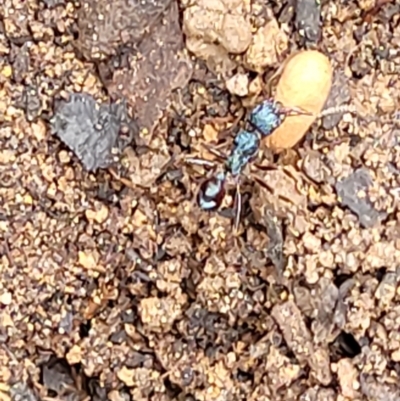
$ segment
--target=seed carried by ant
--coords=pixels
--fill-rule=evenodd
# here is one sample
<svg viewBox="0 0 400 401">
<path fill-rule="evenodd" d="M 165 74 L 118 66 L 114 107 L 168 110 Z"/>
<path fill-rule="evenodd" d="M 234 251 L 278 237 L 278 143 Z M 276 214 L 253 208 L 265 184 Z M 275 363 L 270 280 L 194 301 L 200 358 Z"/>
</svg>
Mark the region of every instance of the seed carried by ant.
<svg viewBox="0 0 400 401">
<path fill-rule="evenodd" d="M 282 123 L 266 140 L 266 146 L 276 152 L 293 147 L 302 139 L 323 109 L 331 89 L 332 84 L 333 70 L 329 58 L 320 52 L 315 50 L 306 50 L 292 56 L 286 64 L 283 71 L 276 88 L 275 101 L 279 102 L 283 105 L 288 107 L 294 105 L 297 107 L 308 111 L 308 113 L 303 112 L 286 119 Z"/>
</svg>

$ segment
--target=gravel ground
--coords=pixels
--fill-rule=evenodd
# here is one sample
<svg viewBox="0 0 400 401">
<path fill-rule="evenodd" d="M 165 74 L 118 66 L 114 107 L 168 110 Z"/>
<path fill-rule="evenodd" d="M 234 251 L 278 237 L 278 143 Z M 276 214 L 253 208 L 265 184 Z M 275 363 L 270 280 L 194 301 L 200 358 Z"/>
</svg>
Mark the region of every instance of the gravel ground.
<svg viewBox="0 0 400 401">
<path fill-rule="evenodd" d="M 222 401 L 251 400 L 291 401 L 400 400 L 400 207 L 400 116 L 398 108 L 400 88 L 400 5 L 397 0 L 315 1 L 183 0 L 84 0 L 80 3 L 64 0 L 0 0 L 0 400 Z M 317 49 L 329 57 L 335 75 L 326 107 L 339 111 L 317 120 L 298 145 L 276 155 L 263 145 L 257 162 L 248 166 L 242 187 L 243 211 L 238 233 L 232 229 L 234 186 L 229 186 L 219 211 L 203 212 L 195 200 L 199 185 L 215 171 L 185 162 L 188 156 L 221 162 L 204 144 L 227 153 L 247 111 L 264 97 L 272 94 L 287 59 L 299 49 Z"/>
</svg>

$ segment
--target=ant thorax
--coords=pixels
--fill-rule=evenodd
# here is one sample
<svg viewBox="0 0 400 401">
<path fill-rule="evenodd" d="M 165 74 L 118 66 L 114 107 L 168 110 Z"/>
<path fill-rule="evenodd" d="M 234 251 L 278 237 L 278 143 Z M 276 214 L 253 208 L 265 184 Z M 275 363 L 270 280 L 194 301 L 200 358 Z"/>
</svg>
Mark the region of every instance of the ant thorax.
<svg viewBox="0 0 400 401">
<path fill-rule="evenodd" d="M 226 161 L 226 169 L 231 175 L 235 177 L 241 174 L 241 173 L 248 163 L 253 159 L 254 159 L 258 152 L 260 144 L 260 138 L 258 133 L 244 130 L 240 130 L 236 136 L 234 141 L 232 150 Z"/>
</svg>

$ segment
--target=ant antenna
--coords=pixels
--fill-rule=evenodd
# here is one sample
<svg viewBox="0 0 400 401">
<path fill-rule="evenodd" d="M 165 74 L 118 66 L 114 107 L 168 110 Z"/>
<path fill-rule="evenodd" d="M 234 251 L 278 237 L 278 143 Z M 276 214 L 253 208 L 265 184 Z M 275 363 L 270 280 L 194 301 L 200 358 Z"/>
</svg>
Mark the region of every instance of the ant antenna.
<svg viewBox="0 0 400 401">
<path fill-rule="evenodd" d="M 342 105 L 330 107 L 326 109 L 322 110 L 323 111 L 316 115 L 317 118 L 322 118 L 330 115 L 348 113 L 357 114 L 357 111 L 355 105 L 351 104 L 349 105 Z"/>
</svg>

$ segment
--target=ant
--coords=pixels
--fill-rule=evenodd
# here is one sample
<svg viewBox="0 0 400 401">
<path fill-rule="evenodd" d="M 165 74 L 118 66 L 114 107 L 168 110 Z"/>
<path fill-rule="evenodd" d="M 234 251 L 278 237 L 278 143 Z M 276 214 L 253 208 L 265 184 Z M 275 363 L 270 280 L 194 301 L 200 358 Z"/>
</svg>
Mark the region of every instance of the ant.
<svg viewBox="0 0 400 401">
<path fill-rule="evenodd" d="M 225 189 L 228 176 L 232 177 L 236 188 L 234 203 L 235 214 L 234 225 L 235 232 L 237 232 L 239 227 L 242 208 L 242 199 L 240 189 L 240 181 L 242 172 L 248 164 L 254 161 L 259 151 L 262 139 L 272 134 L 274 130 L 279 127 L 287 116 L 304 115 L 311 115 L 312 113 L 303 110 L 299 108 L 286 108 L 281 104 L 271 99 L 267 99 L 255 107 L 251 112 L 247 121 L 251 129 L 240 129 L 234 139 L 232 148 L 229 154 L 225 155 L 214 149 L 207 148 L 209 151 L 224 161 L 223 167 L 212 176 L 201 184 L 197 196 L 198 205 L 204 210 L 209 211 L 215 210 L 220 206 L 225 195 Z M 215 163 L 207 160 L 195 158 L 185 160 L 192 164 L 215 167 Z"/>
</svg>

